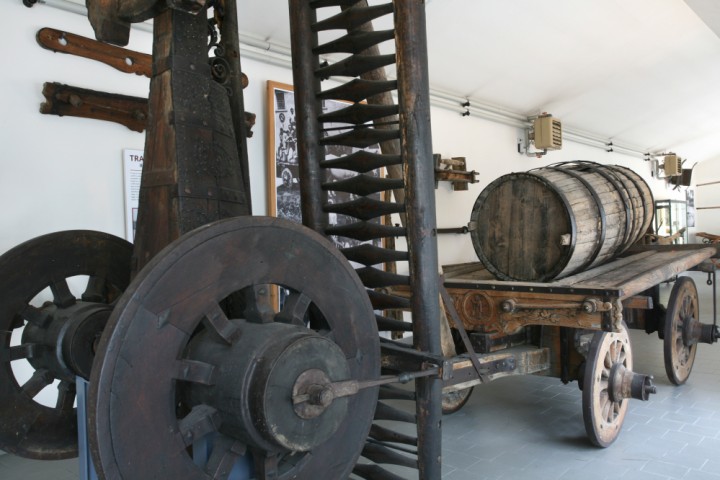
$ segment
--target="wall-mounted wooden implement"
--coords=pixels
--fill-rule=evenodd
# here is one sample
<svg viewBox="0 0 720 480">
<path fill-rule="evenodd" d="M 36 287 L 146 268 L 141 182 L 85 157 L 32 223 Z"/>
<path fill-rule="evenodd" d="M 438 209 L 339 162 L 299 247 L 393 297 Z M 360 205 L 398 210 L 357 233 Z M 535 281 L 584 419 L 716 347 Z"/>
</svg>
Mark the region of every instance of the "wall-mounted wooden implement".
<svg viewBox="0 0 720 480">
<path fill-rule="evenodd" d="M 468 183 L 477 183 L 477 171 L 466 171 L 466 159 L 463 157 L 456 157 L 449 159 L 442 159 L 440 154 L 434 154 L 435 170 L 436 189 L 439 181 L 448 181 L 452 182 L 453 191 L 463 191 L 468 189 Z"/>
<path fill-rule="evenodd" d="M 42 91 L 47 101 L 41 104 L 40 112 L 44 114 L 50 114 L 62 116 L 71 116 L 116 122 L 134 131 L 143 132 L 146 128 L 148 112 L 148 100 L 144 98 L 92 90 L 63 84 L 46 82 Z M 245 116 L 246 134 L 249 139 L 253 134 L 251 129 L 255 125 L 256 115 L 251 112 L 244 112 Z"/>
<path fill-rule="evenodd" d="M 36 38 L 40 46 L 52 51 L 75 55 L 102 62 L 125 73 L 133 73 L 147 77 L 151 77 L 151 56 L 146 54 L 107 44 L 78 35 L 50 28 L 42 28 L 36 33 Z"/>
<path fill-rule="evenodd" d="M 144 98 L 123 95 L 91 90 L 57 83 L 45 82 L 43 91 L 46 101 L 41 104 L 40 112 L 44 114 L 52 114 L 62 116 L 71 116 L 103 120 L 115 122 L 125 126 L 131 130 L 141 132 L 145 130 L 148 116 L 148 101 Z"/>
</svg>

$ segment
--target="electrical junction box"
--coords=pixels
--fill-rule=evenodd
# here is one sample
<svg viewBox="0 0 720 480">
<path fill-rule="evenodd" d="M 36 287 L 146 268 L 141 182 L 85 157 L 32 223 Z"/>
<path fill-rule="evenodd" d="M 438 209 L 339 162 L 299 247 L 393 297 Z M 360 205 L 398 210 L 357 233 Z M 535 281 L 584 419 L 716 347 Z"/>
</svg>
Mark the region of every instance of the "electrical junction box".
<svg viewBox="0 0 720 480">
<path fill-rule="evenodd" d="M 663 165 L 663 169 L 666 177 L 677 176 L 682 175 L 682 160 L 676 154 L 671 154 L 664 157 Z"/>
<path fill-rule="evenodd" d="M 545 115 L 539 117 L 534 120 L 533 128 L 534 132 L 534 138 L 533 143 L 537 149 L 557 150 L 562 148 L 562 130 L 561 121 L 549 115 Z"/>
</svg>

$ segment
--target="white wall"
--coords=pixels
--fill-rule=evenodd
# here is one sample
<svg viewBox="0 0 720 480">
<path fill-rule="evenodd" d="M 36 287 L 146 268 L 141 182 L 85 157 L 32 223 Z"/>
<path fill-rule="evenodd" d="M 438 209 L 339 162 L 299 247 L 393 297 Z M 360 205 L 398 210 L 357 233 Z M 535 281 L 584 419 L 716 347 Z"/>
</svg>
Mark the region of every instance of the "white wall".
<svg viewBox="0 0 720 480">
<path fill-rule="evenodd" d="M 60 230 L 82 228 L 101 230 L 120 236 L 124 235 L 121 151 L 125 148 L 143 148 L 144 136 L 117 124 L 87 119 L 42 115 L 38 112 L 43 81 L 56 81 L 86 88 L 139 96 L 147 96 L 148 79 L 122 73 L 102 64 L 73 56 L 47 51 L 37 45 L 34 37 L 38 29 L 47 26 L 92 37 L 92 30 L 83 16 L 40 5 L 28 10 L 19 2 L 11 2 L 0 20 L 5 39 L 12 39 L 17 48 L 3 47 L 2 60 L 7 67 L 0 79 L 4 94 L 1 100 L 0 134 L 4 151 L 4 171 L 0 179 L 0 194 L 4 207 L 0 212 L 0 253 L 36 235 Z M 480 181 L 465 192 L 453 192 L 446 182 L 436 190 L 439 227 L 463 226 L 467 223 L 473 202 L 484 186 L 502 174 L 524 170 L 559 161 L 581 159 L 626 165 L 649 179 L 649 164 L 639 159 L 565 141 L 563 149 L 538 159 L 516 153 L 516 144 L 520 130 L 474 117 L 461 117 L 459 112 L 433 108 L 433 150 L 445 157 L 462 156 L 468 157 L 469 167 L 480 172 Z M 245 92 L 246 108 L 258 115 L 253 137 L 248 142 L 255 214 L 266 214 L 266 81 L 271 80 L 292 83 L 292 76 L 289 70 L 245 58 L 243 69 L 251 81 Z M 441 264 L 475 260 L 467 236 L 443 235 L 440 240 Z M 151 49 L 151 34 L 133 29 L 129 48 L 148 53 Z M 651 182 L 656 198 L 682 197 L 681 193 L 665 189 L 663 182 Z"/>
<path fill-rule="evenodd" d="M 716 235 L 720 235 L 720 207 L 720 188 L 720 183 L 713 183 L 709 185 L 702 185 L 713 182 L 720 182 L 720 158 L 707 161 L 700 163 L 694 168 L 693 175 L 693 182 L 696 194 L 695 203 L 697 209 L 697 222 L 698 226 L 695 231 L 700 232 L 704 232 Z M 702 208 L 704 207 L 717 207 L 715 208 Z"/>
<path fill-rule="evenodd" d="M 42 49 L 36 42 L 35 34 L 41 27 L 52 27 L 91 37 L 92 31 L 86 18 L 40 5 L 28 10 L 21 2 L 6 2 L 6 13 L 0 20 L 4 41 L 2 51 L 3 73 L 0 80 L 4 93 L 0 99 L 0 137 L 3 150 L 0 190 L 2 208 L 0 212 L 0 251 L 4 251 L 22 241 L 44 233 L 60 230 L 82 228 L 100 230 L 123 236 L 122 177 L 120 152 L 124 148 L 143 148 L 144 136 L 117 124 L 92 120 L 39 114 L 44 81 L 59 82 L 80 87 L 146 97 L 149 81 L 143 77 L 124 74 L 99 63 Z M 131 48 L 146 52 L 150 52 L 151 36 L 140 31 L 133 36 Z"/>
</svg>

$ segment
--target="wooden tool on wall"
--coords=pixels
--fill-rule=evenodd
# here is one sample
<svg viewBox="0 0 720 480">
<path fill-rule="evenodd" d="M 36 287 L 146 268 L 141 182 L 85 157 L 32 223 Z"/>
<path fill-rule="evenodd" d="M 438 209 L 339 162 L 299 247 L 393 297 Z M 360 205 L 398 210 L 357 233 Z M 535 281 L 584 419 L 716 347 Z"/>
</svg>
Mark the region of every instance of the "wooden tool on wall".
<svg viewBox="0 0 720 480">
<path fill-rule="evenodd" d="M 36 35 L 37 42 L 44 48 L 56 52 L 66 53 L 102 62 L 120 71 L 127 73 L 133 73 L 147 77 L 151 77 L 151 55 L 146 54 L 107 44 L 93 39 L 51 28 L 41 28 Z"/>
<path fill-rule="evenodd" d="M 62 116 L 71 116 L 103 120 L 119 123 L 136 132 L 142 132 L 146 128 L 148 113 L 148 99 L 80 88 L 53 82 L 45 82 L 43 90 L 43 94 L 46 100 L 41 106 L 40 112 L 44 114 L 52 114 Z"/>
<path fill-rule="evenodd" d="M 42 47 L 51 51 L 74 55 L 104 63 L 124 73 L 133 73 L 150 78 L 152 71 L 151 63 L 152 59 L 151 55 L 112 45 L 79 35 L 51 28 L 46 27 L 39 30 L 36 35 L 37 42 Z M 242 73 L 242 89 L 246 88 L 249 82 L 246 75 Z"/>
<path fill-rule="evenodd" d="M 40 112 L 44 114 L 51 114 L 61 116 L 71 116 L 109 121 L 121 124 L 134 131 L 142 132 L 146 129 L 148 114 L 148 100 L 144 98 L 92 90 L 63 84 L 55 82 L 45 82 L 43 90 L 43 94 L 46 100 L 41 105 Z M 256 114 L 249 112 L 245 112 L 246 133 L 248 138 L 252 137 L 252 129 L 256 120 Z"/>
<path fill-rule="evenodd" d="M 466 161 L 465 157 L 456 157 L 449 159 L 442 159 L 440 154 L 434 154 L 435 168 L 435 172 L 436 188 L 439 181 L 450 181 L 454 191 L 461 191 L 468 190 L 468 183 L 477 183 L 477 171 L 466 171 Z"/>
</svg>

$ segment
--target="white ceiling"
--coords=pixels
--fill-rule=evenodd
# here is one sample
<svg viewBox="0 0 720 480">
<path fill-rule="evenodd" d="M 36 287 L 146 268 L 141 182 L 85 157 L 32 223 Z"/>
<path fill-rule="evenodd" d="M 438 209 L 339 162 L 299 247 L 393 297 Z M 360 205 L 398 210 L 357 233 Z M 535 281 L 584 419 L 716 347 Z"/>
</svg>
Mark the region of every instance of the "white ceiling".
<svg viewBox="0 0 720 480">
<path fill-rule="evenodd" d="M 692 163 L 720 157 L 720 37 L 720 0 L 426 0 L 431 89 L 470 99 L 473 104 L 494 105 L 526 116 L 548 112 L 561 119 L 564 127 L 591 132 L 615 142 L 634 146 L 643 151 L 674 151 Z M 241 33 L 289 49 L 288 7 L 286 0 L 240 1 Z"/>
<path fill-rule="evenodd" d="M 720 157 L 720 0 L 426 0 L 430 76 L 431 90 L 467 99 L 474 105 L 491 105 L 525 117 L 546 111 L 561 119 L 565 130 L 582 131 L 646 152 L 674 151 L 692 163 Z M 256 39 L 282 51 L 289 51 L 288 0 L 238 0 L 241 32 L 244 39 Z M 375 29 L 390 28 L 388 16 Z M 370 0 L 371 4 L 384 3 L 388 0 Z M 82 5 L 84 0 L 68 0 Z"/>
</svg>

